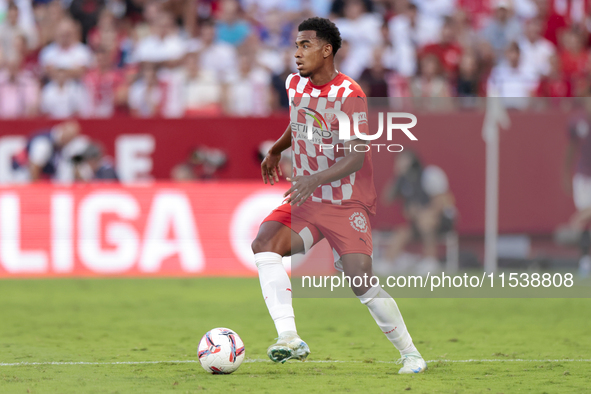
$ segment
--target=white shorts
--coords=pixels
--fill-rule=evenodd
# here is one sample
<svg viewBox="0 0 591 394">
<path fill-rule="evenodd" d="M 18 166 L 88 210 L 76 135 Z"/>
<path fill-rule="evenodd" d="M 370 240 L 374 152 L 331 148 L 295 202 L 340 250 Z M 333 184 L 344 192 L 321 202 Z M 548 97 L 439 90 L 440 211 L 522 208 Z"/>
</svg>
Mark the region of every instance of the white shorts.
<svg viewBox="0 0 591 394">
<path fill-rule="evenodd" d="M 591 208 L 591 177 L 580 174 L 575 174 L 573 178 L 573 197 L 575 206 L 579 211 Z"/>
</svg>

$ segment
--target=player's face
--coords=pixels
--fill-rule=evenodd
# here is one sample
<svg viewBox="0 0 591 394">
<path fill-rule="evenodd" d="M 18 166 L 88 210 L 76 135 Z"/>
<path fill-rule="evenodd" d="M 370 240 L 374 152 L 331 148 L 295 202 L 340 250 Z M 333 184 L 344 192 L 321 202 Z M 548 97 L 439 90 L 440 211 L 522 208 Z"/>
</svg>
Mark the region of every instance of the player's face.
<svg viewBox="0 0 591 394">
<path fill-rule="evenodd" d="M 301 76 L 306 78 L 311 76 L 316 70 L 320 69 L 333 49 L 322 40 L 316 38 L 316 31 L 302 31 L 298 33 L 296 40 L 296 49 L 295 56 L 297 68 Z"/>
</svg>

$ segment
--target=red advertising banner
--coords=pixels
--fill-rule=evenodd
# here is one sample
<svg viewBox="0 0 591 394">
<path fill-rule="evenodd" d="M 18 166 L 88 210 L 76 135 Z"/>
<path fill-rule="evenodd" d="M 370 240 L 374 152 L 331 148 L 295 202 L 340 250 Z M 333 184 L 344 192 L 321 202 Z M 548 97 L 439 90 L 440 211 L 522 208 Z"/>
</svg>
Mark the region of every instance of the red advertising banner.
<svg viewBox="0 0 591 394">
<path fill-rule="evenodd" d="M 288 121 L 287 115 L 265 118 L 209 118 L 169 120 L 163 119 L 135 119 L 81 120 L 82 133 L 89 138 L 102 144 L 107 154 L 113 157 L 121 180 L 130 185 L 139 181 L 168 179 L 174 166 L 187 161 L 190 152 L 197 146 L 205 146 L 222 150 L 227 155 L 228 163 L 215 174 L 223 181 L 245 180 L 260 181 L 260 161 L 257 155 L 260 144 L 266 140 L 275 140 L 284 131 Z M 574 210 L 572 198 L 561 189 L 570 115 L 559 111 L 538 112 L 510 112 L 511 127 L 500 134 L 499 227 L 500 233 L 518 233 L 549 234 L 559 225 L 568 221 Z M 484 227 L 485 175 L 485 144 L 482 137 L 483 114 L 469 111 L 451 114 L 420 114 L 418 124 L 413 130 L 420 140 L 410 142 L 403 134 L 394 142 L 417 152 L 426 165 L 438 165 L 446 174 L 459 211 L 458 231 L 464 235 L 482 235 Z M 23 149 L 27 135 L 56 123 L 49 120 L 0 121 L 0 183 L 11 183 L 13 175 L 11 164 L 12 156 Z M 393 174 L 395 153 L 373 155 L 375 184 L 379 196 Z M 378 215 L 372 221 L 373 229 L 388 230 L 403 222 L 399 205 L 386 206 L 378 199 Z M 132 185 L 129 194 L 138 188 Z"/>
<path fill-rule="evenodd" d="M 0 277 L 33 276 L 223 276 L 254 276 L 257 272 L 250 247 L 261 222 L 282 200 L 283 187 L 266 187 L 258 182 L 185 184 L 161 183 L 137 184 L 130 186 L 108 185 L 77 185 L 66 187 L 47 185 L 32 185 L 0 189 Z M 324 273 L 332 271 L 332 254 L 328 248 L 321 247 L 305 259 L 298 258 L 298 264 L 306 264 L 315 255 L 313 272 Z"/>
</svg>

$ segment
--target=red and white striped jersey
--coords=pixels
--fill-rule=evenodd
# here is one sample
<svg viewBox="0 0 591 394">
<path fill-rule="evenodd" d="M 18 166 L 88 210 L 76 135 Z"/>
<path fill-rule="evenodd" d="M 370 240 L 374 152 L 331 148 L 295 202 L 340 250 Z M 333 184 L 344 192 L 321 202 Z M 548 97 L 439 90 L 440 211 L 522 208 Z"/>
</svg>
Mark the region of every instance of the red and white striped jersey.
<svg viewBox="0 0 591 394">
<path fill-rule="evenodd" d="M 367 119 L 367 100 L 365 94 L 354 80 L 340 72 L 332 81 L 317 87 L 307 78 L 301 77 L 297 72 L 288 76 L 286 86 L 290 104 L 292 140 L 292 159 L 295 176 L 310 175 L 326 170 L 345 156 L 345 140 L 339 139 L 339 123 L 337 117 L 333 114 L 322 112 L 326 109 L 335 109 L 344 112 L 349 117 L 351 139 L 357 138 L 353 132 L 353 117 L 359 115 L 359 133 L 369 135 Z M 311 197 L 311 201 L 337 205 L 360 204 L 371 214 L 375 214 L 376 194 L 373 179 L 373 168 L 371 152 L 365 152 L 364 166 L 358 171 L 332 183 L 320 185 Z M 313 117 L 313 140 L 308 139 L 307 116 Z"/>
</svg>

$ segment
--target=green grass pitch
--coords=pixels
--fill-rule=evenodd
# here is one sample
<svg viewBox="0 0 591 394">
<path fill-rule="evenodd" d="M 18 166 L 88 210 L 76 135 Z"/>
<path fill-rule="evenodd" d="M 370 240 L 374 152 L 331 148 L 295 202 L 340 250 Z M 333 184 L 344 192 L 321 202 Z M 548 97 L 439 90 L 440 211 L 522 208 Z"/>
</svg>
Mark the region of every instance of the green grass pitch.
<svg viewBox="0 0 591 394">
<path fill-rule="evenodd" d="M 399 299 L 398 303 L 415 342 L 426 360 L 431 360 L 427 373 L 411 376 L 397 374 L 397 352 L 382 334 L 365 307 L 355 299 L 294 299 L 299 334 L 309 343 L 312 351 L 308 362 L 292 362 L 276 365 L 266 361 L 266 348 L 274 340 L 276 333 L 261 296 L 257 279 L 200 278 L 196 279 L 106 279 L 0 280 L 0 393 L 249 393 L 339 393 L 348 392 L 381 393 L 403 392 L 418 393 L 576 393 L 591 392 L 591 299 Z M 232 375 L 210 376 L 195 362 L 174 362 L 195 360 L 198 341 L 207 329 L 225 325 L 237 331 L 246 344 L 246 362 Z M 93 364 L 27 364 L 48 362 L 89 362 Z M 139 362 L 132 364 L 114 364 L 118 362 Z"/>
</svg>

